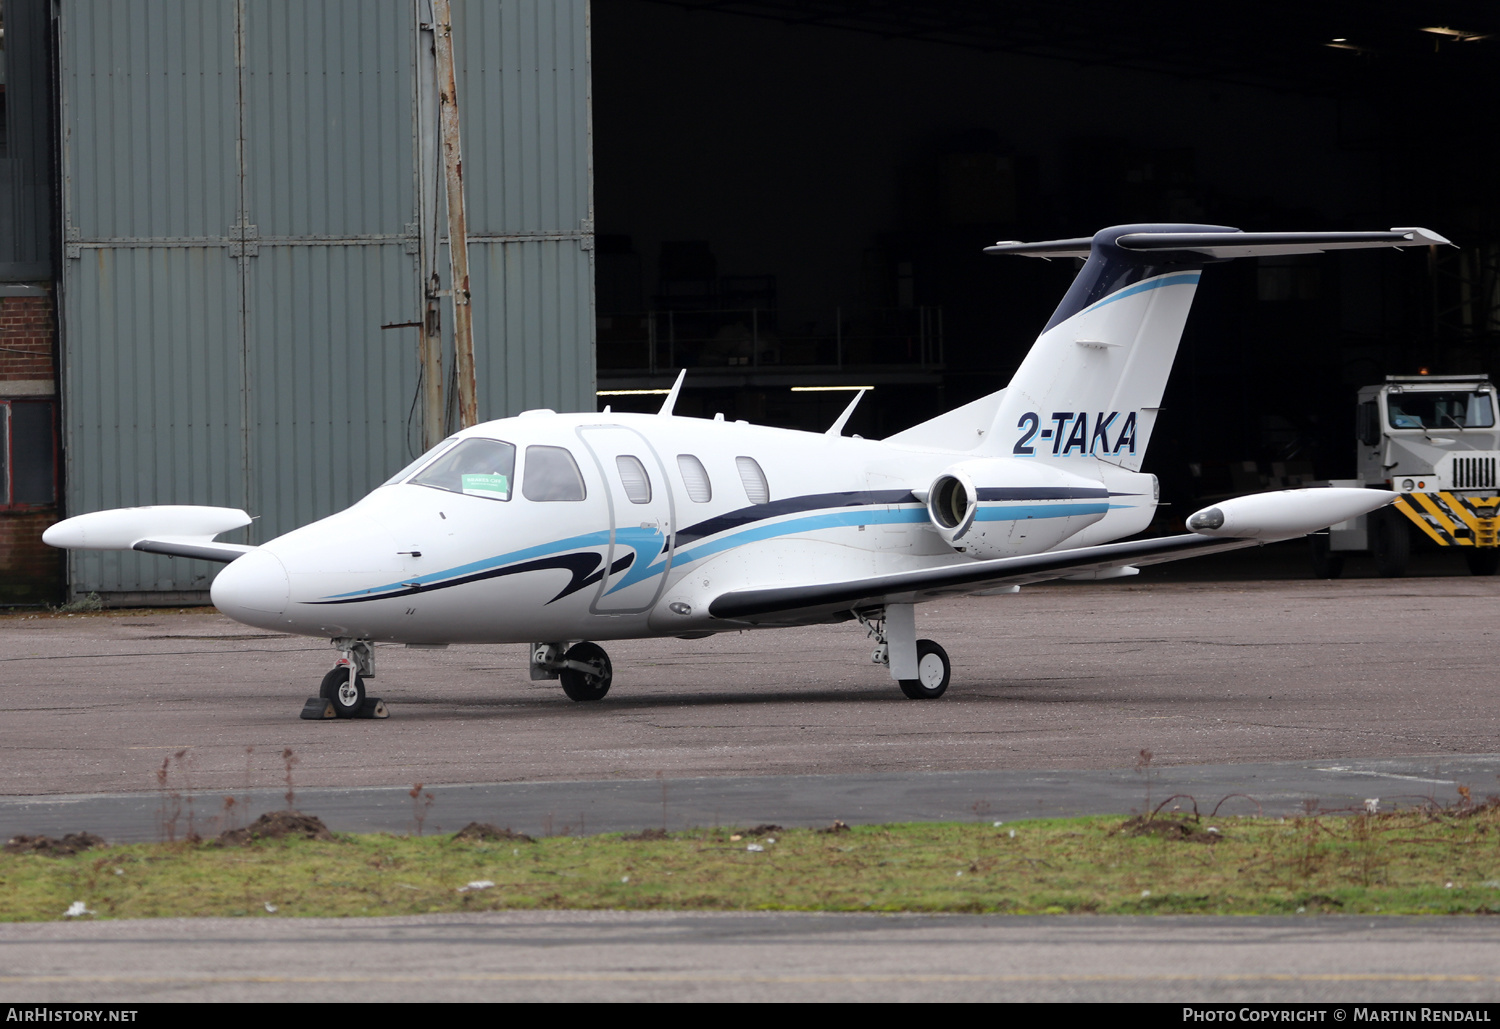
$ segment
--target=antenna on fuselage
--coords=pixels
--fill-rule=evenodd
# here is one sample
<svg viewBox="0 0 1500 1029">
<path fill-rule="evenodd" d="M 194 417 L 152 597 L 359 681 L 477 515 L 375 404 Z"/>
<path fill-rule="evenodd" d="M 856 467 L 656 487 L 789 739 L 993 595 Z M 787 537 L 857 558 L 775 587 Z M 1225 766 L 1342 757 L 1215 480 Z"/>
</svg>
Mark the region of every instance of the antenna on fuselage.
<svg viewBox="0 0 1500 1029">
<path fill-rule="evenodd" d="M 659 412 L 659 416 L 670 416 L 680 393 L 685 377 L 686 371 L 684 367 L 680 372 L 673 386 L 665 399 Z"/>
<path fill-rule="evenodd" d="M 869 389 L 860 389 L 854 396 L 841 414 L 825 434 L 832 436 L 840 436 L 843 429 L 849 420 L 860 401 Z"/>
</svg>

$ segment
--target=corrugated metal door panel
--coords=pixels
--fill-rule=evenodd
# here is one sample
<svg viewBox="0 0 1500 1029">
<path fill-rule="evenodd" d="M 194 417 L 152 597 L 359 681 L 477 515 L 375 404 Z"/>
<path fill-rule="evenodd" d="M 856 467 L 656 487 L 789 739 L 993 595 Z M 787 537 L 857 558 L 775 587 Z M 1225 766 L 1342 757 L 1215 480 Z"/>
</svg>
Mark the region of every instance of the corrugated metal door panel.
<svg viewBox="0 0 1500 1029">
<path fill-rule="evenodd" d="M 577 231 L 589 216 L 587 93 L 588 78 L 586 0 L 511 0 L 501 3 L 455 0 L 453 7 L 459 70 L 459 99 L 466 169 L 467 211 L 470 231 L 473 235 Z"/>
<path fill-rule="evenodd" d="M 333 0 L 320 4 L 264 0 L 246 6 L 247 212 L 259 231 L 258 255 L 247 262 L 247 346 L 252 394 L 252 506 L 257 515 L 256 540 L 264 540 L 348 506 L 406 462 L 405 421 L 415 389 L 416 357 L 412 331 L 381 331 L 380 324 L 416 318 L 415 257 L 404 250 L 406 226 L 414 217 L 410 48 L 413 28 L 410 0 Z"/>
<path fill-rule="evenodd" d="M 64 381 L 68 436 L 68 510 L 76 512 L 159 503 L 207 504 L 236 507 L 243 504 L 243 472 L 240 455 L 238 283 L 224 273 L 223 248 L 137 248 L 87 250 L 83 259 L 68 261 L 69 342 Z M 78 590 L 119 591 L 204 588 L 214 566 L 146 555 L 72 552 L 73 582 Z"/>
<path fill-rule="evenodd" d="M 313 4 L 291 0 L 262 0 L 247 6 L 246 44 L 247 208 L 262 237 L 351 237 L 373 235 L 401 236 L 413 216 L 411 38 L 411 0 L 334 0 Z"/>
<path fill-rule="evenodd" d="M 575 240 L 544 240 L 471 245 L 471 287 L 475 296 L 474 327 L 481 418 L 498 418 L 526 409 L 544 406 L 564 411 L 591 410 L 594 406 L 592 271 L 588 255 Z"/>
<path fill-rule="evenodd" d="M 60 63 L 64 95 L 65 177 L 69 222 L 84 239 L 224 236 L 236 213 L 237 84 L 234 60 L 234 5 L 232 0 L 120 0 L 104 5 L 61 5 Z"/>
<path fill-rule="evenodd" d="M 381 324 L 409 319 L 413 263 L 398 242 L 358 246 L 264 245 L 250 264 L 249 292 L 253 421 L 254 506 L 257 540 L 267 539 L 350 505 L 407 462 L 407 419 L 416 387 L 416 362 L 409 332 L 380 330 Z"/>
<path fill-rule="evenodd" d="M 239 285 L 237 268 L 222 246 L 191 245 L 222 239 L 235 217 L 238 193 L 234 4 L 229 0 L 125 0 L 108 5 L 61 5 L 59 55 L 64 141 L 64 219 L 77 252 L 63 266 L 65 502 L 70 513 L 150 503 L 195 503 L 243 506 L 245 477 L 241 442 Z M 83 591 L 202 589 L 217 566 L 137 554 L 71 554 L 73 588 Z"/>
</svg>

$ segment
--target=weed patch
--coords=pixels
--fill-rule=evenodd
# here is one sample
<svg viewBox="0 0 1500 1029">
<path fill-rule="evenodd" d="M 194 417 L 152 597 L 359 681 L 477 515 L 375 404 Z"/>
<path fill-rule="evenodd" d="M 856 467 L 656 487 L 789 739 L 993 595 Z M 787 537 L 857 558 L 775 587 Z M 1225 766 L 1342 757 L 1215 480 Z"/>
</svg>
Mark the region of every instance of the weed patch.
<svg viewBox="0 0 1500 1029">
<path fill-rule="evenodd" d="M 507 909 L 780 910 L 1145 914 L 1471 914 L 1500 912 L 1500 807 L 1471 804 L 1462 808 L 1339 815 L 1313 812 L 1288 819 L 1177 814 L 1007 822 L 1003 828 L 973 823 L 924 823 L 805 829 L 773 827 L 530 838 L 493 825 L 472 824 L 454 835 L 337 835 L 290 812 L 273 813 L 248 827 L 237 847 L 180 839 L 142 845 L 98 846 L 71 854 L 19 846 L 0 855 L 1 919 L 221 916 L 354 916 Z M 254 832 L 268 819 L 290 830 Z"/>
</svg>

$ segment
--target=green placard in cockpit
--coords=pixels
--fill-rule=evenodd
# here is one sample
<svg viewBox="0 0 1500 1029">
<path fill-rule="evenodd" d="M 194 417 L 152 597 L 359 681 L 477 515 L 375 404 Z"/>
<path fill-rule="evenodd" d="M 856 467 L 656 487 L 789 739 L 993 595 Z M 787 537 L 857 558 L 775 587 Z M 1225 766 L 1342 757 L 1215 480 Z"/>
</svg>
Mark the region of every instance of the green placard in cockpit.
<svg viewBox="0 0 1500 1029">
<path fill-rule="evenodd" d="M 510 490 L 508 476 L 502 474 L 466 473 L 462 475 L 462 490 L 465 494 L 503 499 L 508 499 Z"/>
</svg>

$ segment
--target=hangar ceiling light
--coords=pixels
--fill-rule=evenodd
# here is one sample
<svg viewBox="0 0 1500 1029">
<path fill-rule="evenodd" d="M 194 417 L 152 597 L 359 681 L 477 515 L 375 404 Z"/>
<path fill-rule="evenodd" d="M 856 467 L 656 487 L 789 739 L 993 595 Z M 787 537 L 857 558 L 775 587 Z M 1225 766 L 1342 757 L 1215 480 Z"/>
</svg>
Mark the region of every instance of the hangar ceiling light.
<svg viewBox="0 0 1500 1029">
<path fill-rule="evenodd" d="M 1490 37 L 1491 33 L 1477 33 L 1445 27 L 1422 27 L 1420 31 L 1451 38 L 1456 41 L 1465 42 L 1482 40 Z"/>
<path fill-rule="evenodd" d="M 1323 95 L 1366 90 L 1371 72 L 1408 84 L 1417 75 L 1430 83 L 1432 73 L 1467 74 L 1493 81 L 1495 70 L 1488 62 L 1462 55 L 1470 48 L 1443 47 L 1439 56 L 1415 28 L 1465 42 L 1500 33 L 1500 5 L 1480 0 L 1392 0 L 1388 3 L 1351 5 L 1344 0 L 1268 0 L 1216 10 L 1210 18 L 1197 0 L 1163 0 L 1144 6 L 1092 0 L 727 0 L 653 0 L 673 7 L 775 20 L 789 26 L 847 30 L 881 37 L 945 44 L 999 54 L 1014 54 L 1130 69 L 1190 79 L 1239 83 L 1285 92 Z M 1355 62 L 1332 49 L 1380 58 Z M 1465 25 L 1461 31 L 1442 26 Z"/>
</svg>

